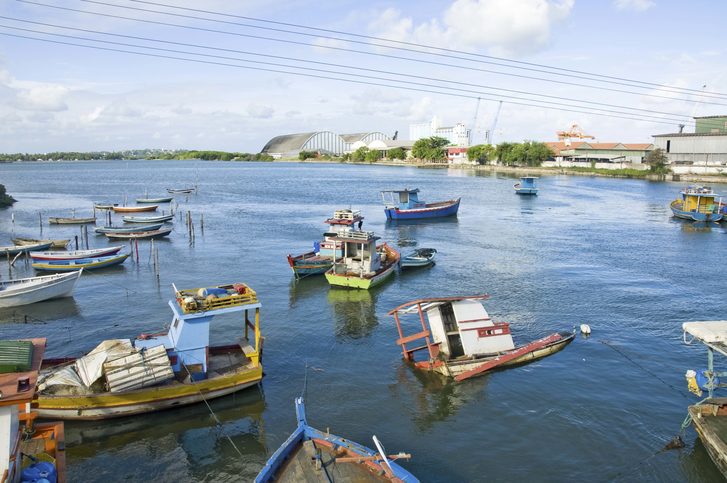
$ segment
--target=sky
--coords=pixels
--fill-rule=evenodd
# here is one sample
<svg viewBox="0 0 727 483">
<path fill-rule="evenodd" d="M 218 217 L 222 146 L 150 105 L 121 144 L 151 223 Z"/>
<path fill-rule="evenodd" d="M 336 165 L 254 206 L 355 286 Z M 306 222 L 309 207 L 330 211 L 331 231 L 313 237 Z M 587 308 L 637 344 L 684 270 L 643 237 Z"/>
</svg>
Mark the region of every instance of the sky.
<svg viewBox="0 0 727 483">
<path fill-rule="evenodd" d="M 475 127 L 475 141 L 484 141 L 484 131 L 492 129 L 494 141 L 556 141 L 556 132 L 577 124 L 599 142 L 650 143 L 654 134 L 677 132 L 681 122 L 689 132 L 691 116 L 727 114 L 727 89 L 727 41 L 723 21 L 727 16 L 727 2 L 659 0 L 410 0 L 396 2 L 251 0 L 232 2 L 220 0 L 3 0 L 0 4 L 0 152 L 105 151 L 152 148 L 259 152 L 269 139 L 280 134 L 320 131 L 347 133 L 378 131 L 407 140 L 411 123 L 429 122 L 436 115 L 445 126 L 461 122 Z M 594 114 L 593 108 L 619 111 L 608 117 Z M 659 85 L 690 89 L 679 93 Z"/>
</svg>

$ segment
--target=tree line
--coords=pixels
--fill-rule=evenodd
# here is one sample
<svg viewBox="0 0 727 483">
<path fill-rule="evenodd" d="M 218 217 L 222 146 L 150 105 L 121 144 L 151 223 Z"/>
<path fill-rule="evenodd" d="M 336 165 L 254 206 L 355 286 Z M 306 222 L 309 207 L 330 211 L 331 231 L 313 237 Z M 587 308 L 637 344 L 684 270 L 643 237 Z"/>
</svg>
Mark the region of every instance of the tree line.
<svg viewBox="0 0 727 483">
<path fill-rule="evenodd" d="M 127 160 L 160 159 L 164 160 L 181 159 L 219 160 L 224 161 L 273 161 L 272 156 L 262 153 L 248 153 L 217 151 L 193 150 L 150 150 L 107 151 L 75 152 L 21 153 L 0 154 L 0 162 L 29 161 L 48 161 L 105 160 Z"/>
</svg>

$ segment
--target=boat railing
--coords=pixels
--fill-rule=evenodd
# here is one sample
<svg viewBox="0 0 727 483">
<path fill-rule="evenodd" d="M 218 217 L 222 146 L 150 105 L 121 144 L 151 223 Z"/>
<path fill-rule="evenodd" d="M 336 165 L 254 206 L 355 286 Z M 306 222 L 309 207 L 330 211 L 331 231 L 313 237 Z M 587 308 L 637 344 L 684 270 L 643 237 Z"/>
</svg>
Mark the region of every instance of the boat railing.
<svg viewBox="0 0 727 483">
<path fill-rule="evenodd" d="M 237 284 L 216 286 L 210 288 L 219 289 L 223 289 L 227 291 L 227 295 L 218 295 L 214 293 L 206 294 L 207 287 L 200 288 L 177 290 L 175 294 L 178 303 L 184 314 L 199 312 L 203 312 L 238 306 L 254 304 L 258 303 L 257 295 L 255 291 L 244 283 Z"/>
<path fill-rule="evenodd" d="M 365 241 L 370 239 L 375 236 L 375 232 L 371 231 L 359 231 L 351 230 L 341 234 L 347 238 Z"/>
</svg>

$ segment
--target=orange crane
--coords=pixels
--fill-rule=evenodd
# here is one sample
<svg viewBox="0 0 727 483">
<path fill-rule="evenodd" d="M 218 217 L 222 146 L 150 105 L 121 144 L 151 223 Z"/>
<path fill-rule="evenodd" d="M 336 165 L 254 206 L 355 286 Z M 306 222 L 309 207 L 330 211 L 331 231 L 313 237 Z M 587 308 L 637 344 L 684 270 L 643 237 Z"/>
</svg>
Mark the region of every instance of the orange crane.
<svg viewBox="0 0 727 483">
<path fill-rule="evenodd" d="M 595 139 L 595 137 L 584 133 L 581 129 L 577 124 L 573 124 L 568 131 L 556 131 L 559 140 L 569 140 L 573 138 L 584 139 Z"/>
</svg>

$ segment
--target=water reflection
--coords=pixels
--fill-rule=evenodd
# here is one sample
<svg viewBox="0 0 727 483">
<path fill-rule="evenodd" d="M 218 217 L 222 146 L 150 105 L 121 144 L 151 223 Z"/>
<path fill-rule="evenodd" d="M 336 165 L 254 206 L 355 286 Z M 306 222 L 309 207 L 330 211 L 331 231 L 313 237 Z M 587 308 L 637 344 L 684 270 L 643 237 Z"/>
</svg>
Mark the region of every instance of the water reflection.
<svg viewBox="0 0 727 483">
<path fill-rule="evenodd" d="M 341 289 L 331 288 L 328 292 L 328 301 L 334 311 L 335 332 L 337 337 L 346 337 L 355 339 L 368 336 L 379 323 L 375 311 L 375 294 L 368 290 Z"/>
<path fill-rule="evenodd" d="M 397 370 L 397 383 L 389 386 L 394 397 L 398 399 L 407 399 L 413 395 L 413 403 L 407 406 L 413 422 L 422 430 L 429 430 L 435 423 L 445 421 L 452 416 L 462 407 L 471 401 L 482 398 L 483 390 L 490 376 L 484 376 L 470 380 L 463 384 L 458 383 L 437 373 L 417 369 L 410 363 L 403 361 Z"/>
<path fill-rule="evenodd" d="M 457 224 L 458 220 L 457 216 L 448 216 L 446 217 L 440 217 L 405 220 L 386 220 L 386 229 L 404 226 L 431 225 L 436 224 Z"/>
<path fill-rule="evenodd" d="M 65 298 L 54 299 L 18 307 L 6 308 L 0 309 L 0 323 L 26 323 L 31 324 L 51 322 L 55 320 L 76 317 L 80 315 L 80 309 L 73 297 L 63 297 Z"/>
<path fill-rule="evenodd" d="M 289 284 L 289 307 L 291 308 L 295 307 L 296 303 L 301 302 L 308 298 L 327 290 L 329 285 L 324 275 L 318 276 L 311 276 L 301 279 L 295 279 L 294 276 Z"/>
<path fill-rule="evenodd" d="M 713 227 L 719 227 L 719 223 L 707 222 L 694 222 L 677 218 L 672 218 L 672 222 L 680 224 L 681 231 L 689 233 L 699 233 L 710 232 Z"/>
</svg>

